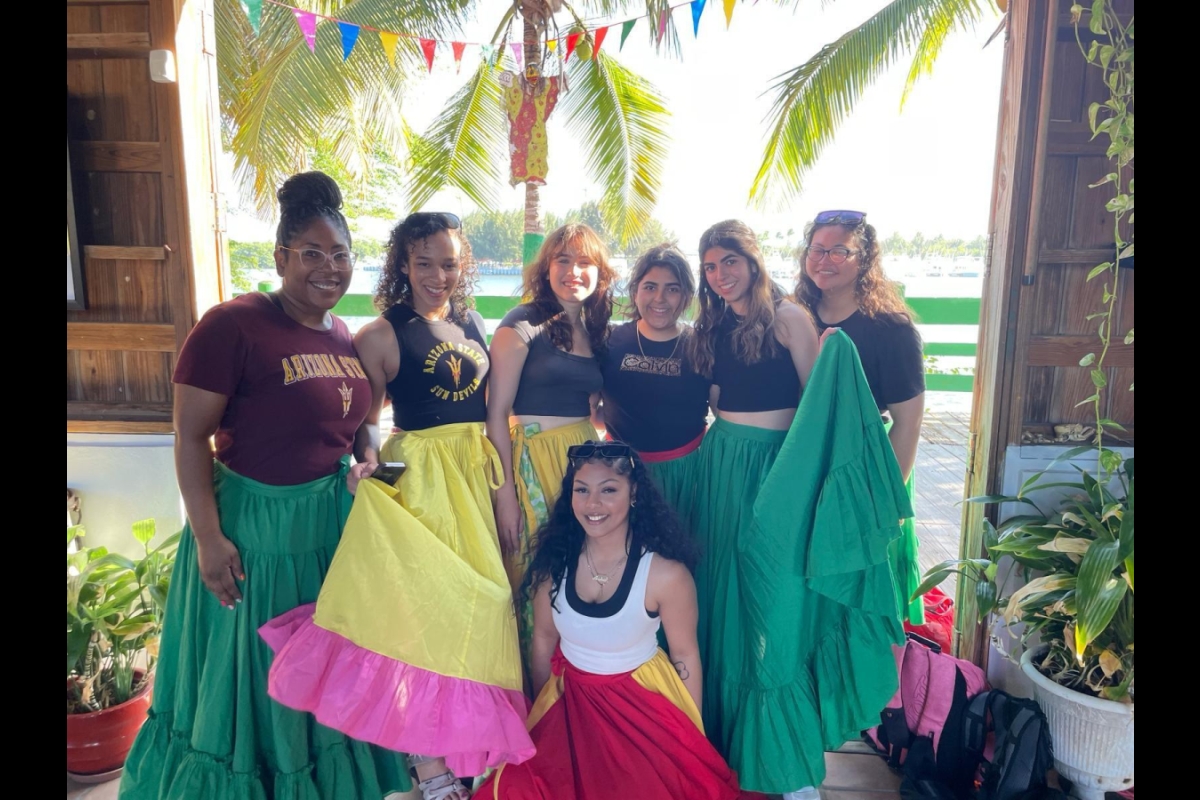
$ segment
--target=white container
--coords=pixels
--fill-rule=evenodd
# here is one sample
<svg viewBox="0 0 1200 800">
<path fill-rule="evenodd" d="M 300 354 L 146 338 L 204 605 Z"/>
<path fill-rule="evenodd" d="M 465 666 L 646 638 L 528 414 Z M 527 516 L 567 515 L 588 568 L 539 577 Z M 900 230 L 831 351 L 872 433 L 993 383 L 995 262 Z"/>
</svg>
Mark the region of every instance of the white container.
<svg viewBox="0 0 1200 800">
<path fill-rule="evenodd" d="M 1021 660 L 1022 671 L 1033 683 L 1035 697 L 1047 719 L 1052 742 L 1055 767 L 1059 773 L 1073 784 L 1073 795 L 1081 800 L 1104 800 L 1105 793 L 1123 791 L 1134 786 L 1134 705 L 1120 703 L 1083 694 L 1055 683 L 1041 673 L 1033 664 L 1033 659 L 1045 653 L 1046 647 L 1025 652 Z"/>
</svg>

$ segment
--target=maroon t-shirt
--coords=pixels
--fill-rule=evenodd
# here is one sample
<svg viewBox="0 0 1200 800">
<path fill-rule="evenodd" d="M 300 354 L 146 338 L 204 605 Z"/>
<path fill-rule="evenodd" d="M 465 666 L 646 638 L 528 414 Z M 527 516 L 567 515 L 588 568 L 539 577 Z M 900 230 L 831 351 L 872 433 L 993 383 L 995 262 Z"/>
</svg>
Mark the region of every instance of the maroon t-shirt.
<svg viewBox="0 0 1200 800">
<path fill-rule="evenodd" d="M 173 381 L 229 397 L 229 403 L 215 437 L 217 459 L 238 474 L 271 485 L 296 485 L 336 473 L 341 458 L 352 450 L 355 434 L 366 415 L 371 401 L 371 386 L 360 364 L 347 325 L 335 316 L 330 331 L 315 331 L 293 320 L 265 294 L 255 292 L 212 307 L 188 336 L 178 359 Z"/>
</svg>

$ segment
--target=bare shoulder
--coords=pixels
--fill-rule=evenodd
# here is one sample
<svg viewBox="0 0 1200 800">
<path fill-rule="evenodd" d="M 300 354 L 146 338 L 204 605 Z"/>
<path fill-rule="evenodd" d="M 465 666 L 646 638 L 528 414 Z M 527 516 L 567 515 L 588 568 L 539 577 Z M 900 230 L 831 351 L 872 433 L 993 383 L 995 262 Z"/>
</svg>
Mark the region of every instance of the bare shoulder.
<svg viewBox="0 0 1200 800">
<path fill-rule="evenodd" d="M 651 563 L 649 577 L 649 581 L 654 587 L 671 591 L 682 589 L 690 585 L 694 585 L 694 581 L 690 572 L 685 565 L 680 562 L 656 554 Z"/>
<path fill-rule="evenodd" d="M 360 351 L 360 356 L 367 354 L 362 351 L 366 349 L 375 352 L 390 346 L 396 346 L 395 333 L 390 322 L 381 316 L 364 325 L 354 336 L 355 347 Z"/>
<path fill-rule="evenodd" d="M 796 336 L 803 336 L 810 332 L 815 334 L 816 328 L 809 311 L 792 300 L 785 299 L 778 307 L 776 311 L 777 327 L 777 335 L 781 342 L 786 344 L 790 341 L 794 341 Z"/>
</svg>

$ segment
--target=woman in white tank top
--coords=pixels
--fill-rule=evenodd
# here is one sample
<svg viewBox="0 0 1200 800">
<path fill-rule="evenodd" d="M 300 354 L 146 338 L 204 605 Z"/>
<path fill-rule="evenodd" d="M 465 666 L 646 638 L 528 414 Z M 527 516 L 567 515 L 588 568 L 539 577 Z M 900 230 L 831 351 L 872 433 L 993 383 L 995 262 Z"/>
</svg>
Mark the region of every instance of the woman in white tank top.
<svg viewBox="0 0 1200 800">
<path fill-rule="evenodd" d="M 623 443 L 590 443 L 570 447 L 562 492 L 547 523 L 537 532 L 537 547 L 523 588 L 533 598 L 534 616 L 531 672 L 537 699 L 527 722 L 538 753 L 521 765 L 506 765 L 491 776 L 475 794 L 476 800 L 678 800 L 732 800 L 740 796 L 735 776 L 704 735 L 700 714 L 702 678 L 696 636 L 697 614 L 696 591 L 691 572 L 698 558 L 694 544 L 681 527 L 633 450 Z M 661 625 L 673 649 L 670 658 L 658 646 L 657 635 Z"/>
</svg>

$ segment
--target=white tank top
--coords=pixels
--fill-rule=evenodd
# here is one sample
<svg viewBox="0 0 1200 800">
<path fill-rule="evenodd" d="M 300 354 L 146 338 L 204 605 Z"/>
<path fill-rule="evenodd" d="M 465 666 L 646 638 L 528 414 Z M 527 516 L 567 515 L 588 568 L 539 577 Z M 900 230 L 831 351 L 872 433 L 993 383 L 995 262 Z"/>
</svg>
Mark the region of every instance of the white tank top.
<svg viewBox="0 0 1200 800">
<path fill-rule="evenodd" d="M 632 672 L 653 658 L 658 648 L 657 636 L 661 623 L 657 615 L 651 616 L 645 609 L 646 590 L 653 554 L 648 552 L 641 555 L 635 572 L 627 568 L 613 597 L 601 603 L 593 604 L 582 601 L 574 588 L 574 569 L 568 569 L 554 603 L 553 618 L 560 637 L 560 645 L 563 655 L 576 668 L 593 674 L 610 675 Z M 621 594 L 625 594 L 623 604 L 613 611 L 613 605 L 621 600 Z"/>
</svg>

